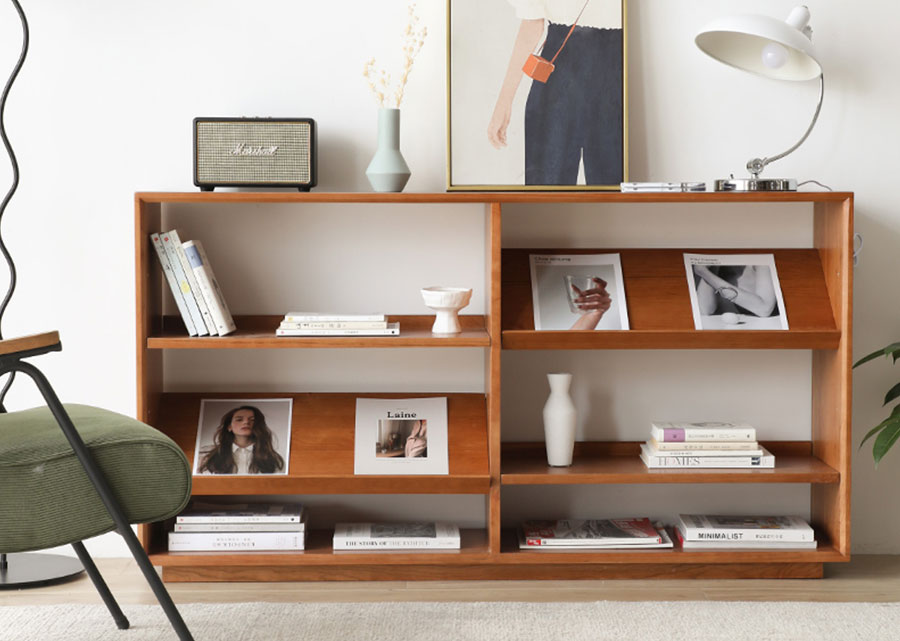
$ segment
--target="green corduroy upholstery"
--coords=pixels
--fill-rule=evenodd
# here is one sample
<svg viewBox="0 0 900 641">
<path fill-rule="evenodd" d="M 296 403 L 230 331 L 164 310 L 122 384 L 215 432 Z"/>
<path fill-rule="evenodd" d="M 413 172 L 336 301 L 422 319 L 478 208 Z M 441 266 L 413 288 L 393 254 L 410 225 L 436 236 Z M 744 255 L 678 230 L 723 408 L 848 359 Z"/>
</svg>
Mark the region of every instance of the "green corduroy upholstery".
<svg viewBox="0 0 900 641">
<path fill-rule="evenodd" d="M 48 407 L 0 414 L 0 553 L 10 553 L 41 549 L 80 541 L 115 529 L 115 525 Z M 90 406 L 70 404 L 64 406 L 107 480 L 130 523 L 139 523 L 163 520 L 174 516 L 185 507 L 190 497 L 191 471 L 184 453 L 172 440 L 152 427 L 123 415 Z"/>
</svg>

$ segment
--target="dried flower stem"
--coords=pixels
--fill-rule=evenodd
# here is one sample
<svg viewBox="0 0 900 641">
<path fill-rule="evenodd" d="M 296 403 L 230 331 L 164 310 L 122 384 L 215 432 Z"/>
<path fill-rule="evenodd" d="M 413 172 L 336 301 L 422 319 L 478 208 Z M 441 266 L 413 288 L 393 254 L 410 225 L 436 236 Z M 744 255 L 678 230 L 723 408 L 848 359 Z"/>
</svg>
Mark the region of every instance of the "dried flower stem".
<svg viewBox="0 0 900 641">
<path fill-rule="evenodd" d="M 404 33 L 402 49 L 404 57 L 404 61 L 399 81 L 392 95 L 390 91 L 391 83 L 391 75 L 382 69 L 376 69 L 374 58 L 370 58 L 365 64 L 363 74 L 377 102 L 380 107 L 390 106 L 390 98 L 393 97 L 393 103 L 398 109 L 402 101 L 408 78 L 415 60 L 424 43 L 427 33 L 427 27 L 419 25 L 419 18 L 415 12 L 415 3 L 411 3 L 407 8 L 408 20 Z"/>
</svg>

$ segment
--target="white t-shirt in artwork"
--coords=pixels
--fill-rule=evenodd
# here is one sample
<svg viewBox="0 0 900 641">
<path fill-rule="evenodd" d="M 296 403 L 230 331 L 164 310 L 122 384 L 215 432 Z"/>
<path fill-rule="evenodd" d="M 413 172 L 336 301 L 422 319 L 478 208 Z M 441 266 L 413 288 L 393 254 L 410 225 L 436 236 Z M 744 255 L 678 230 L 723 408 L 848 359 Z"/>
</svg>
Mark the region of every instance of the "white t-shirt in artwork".
<svg viewBox="0 0 900 641">
<path fill-rule="evenodd" d="M 622 5 L 621 0 L 588 0 L 585 6 L 585 0 L 508 0 L 516 9 L 517 17 L 521 19 L 546 19 L 555 24 L 572 25 L 583 7 L 584 11 L 577 25 L 589 27 L 613 29 L 622 28 Z"/>
<path fill-rule="evenodd" d="M 234 443 L 233 442 L 232 452 L 237 468 L 236 474 L 241 475 L 246 475 L 250 473 L 249 469 L 253 456 L 254 447 L 252 444 L 246 447 L 241 447 Z"/>
</svg>

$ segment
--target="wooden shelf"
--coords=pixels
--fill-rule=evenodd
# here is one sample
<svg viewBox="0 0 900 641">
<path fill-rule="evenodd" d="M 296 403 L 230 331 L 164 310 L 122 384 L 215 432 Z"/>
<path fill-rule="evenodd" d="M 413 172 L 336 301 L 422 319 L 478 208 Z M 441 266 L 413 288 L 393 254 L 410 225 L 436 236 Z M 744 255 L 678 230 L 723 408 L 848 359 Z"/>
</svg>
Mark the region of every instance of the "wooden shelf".
<svg viewBox="0 0 900 641">
<path fill-rule="evenodd" d="M 775 469 L 648 469 L 639 458 L 640 442 L 577 442 L 572 467 L 550 467 L 547 463 L 544 442 L 504 443 L 502 449 L 501 485 L 518 485 L 636 484 L 787 483 L 834 484 L 840 481 L 839 472 L 813 456 L 810 442 L 770 441 L 762 444 L 776 456 Z"/>
<path fill-rule="evenodd" d="M 438 336 L 431 333 L 434 316 L 388 316 L 388 322 L 400 322 L 400 334 L 396 336 L 339 336 L 279 337 L 275 335 L 275 330 L 284 316 L 236 316 L 235 321 L 238 328 L 235 332 L 226 336 L 206 337 L 192 337 L 187 335 L 184 325 L 179 317 L 168 316 L 155 323 L 147 342 L 148 349 L 192 349 L 329 348 L 384 348 L 407 347 L 485 347 L 490 345 L 490 337 L 486 330 L 483 316 L 459 316 L 463 332 L 450 336 Z"/>
<path fill-rule="evenodd" d="M 161 397 L 156 427 L 172 438 L 185 452 L 192 465 L 201 398 L 293 398 L 289 475 L 225 476 L 194 476 L 192 494 L 197 495 L 350 494 L 484 494 L 490 490 L 490 477 L 488 469 L 485 397 L 481 394 L 390 394 L 202 393 L 165 393 Z M 355 402 L 357 397 L 384 398 L 432 397 L 445 395 L 448 399 L 449 475 L 354 475 Z"/>
<path fill-rule="evenodd" d="M 663 203 L 840 203 L 852 198 L 852 192 L 704 192 L 662 193 L 583 192 L 575 191 L 569 192 L 533 190 L 521 192 L 498 192 L 494 191 L 439 193 L 425 192 L 380 193 L 364 192 L 314 192 L 302 193 L 290 190 L 275 192 L 230 192 L 226 191 L 208 192 L 139 192 L 135 194 L 136 204 L 193 203 L 225 204 L 230 203 L 404 203 L 416 204 L 425 203 Z"/>
<path fill-rule="evenodd" d="M 417 565 L 425 563 L 458 564 L 464 565 L 486 560 L 489 554 L 486 531 L 477 529 L 464 529 L 460 531 L 461 545 L 460 550 L 344 551 L 335 552 L 332 547 L 333 530 L 311 530 L 308 534 L 305 551 L 264 552 L 234 552 L 230 553 L 214 552 L 166 552 L 163 545 L 165 539 L 161 537 L 159 546 L 150 552 L 152 564 L 165 567 L 206 565 L 219 566 L 260 566 L 289 565 L 350 566 L 365 564 Z"/>
<path fill-rule="evenodd" d="M 135 193 L 137 417 L 171 435 L 192 461 L 201 398 L 293 398 L 292 434 L 288 475 L 196 476 L 192 495 L 251 497 L 321 495 L 481 495 L 484 509 L 465 516 L 484 529 L 463 531 L 462 551 L 333 552 L 330 530 L 311 530 L 306 551 L 273 553 L 167 553 L 165 523 L 141 524 L 138 536 L 167 581 L 217 581 L 694 578 L 822 578 L 824 563 L 849 560 L 850 530 L 853 196 L 851 192 L 641 193 L 523 190 L 513 192 L 479 191 L 440 193 L 229 192 Z M 237 331 L 226 337 L 189 338 L 180 317 L 164 316 L 169 288 L 147 237 L 175 223 L 198 229 L 215 213 L 235 205 L 235 221 L 246 209 L 291 218 L 292 233 L 306 234 L 305 216 L 309 213 L 311 237 L 302 242 L 331 242 L 333 230 L 317 227 L 331 204 L 341 213 L 385 215 L 384 235 L 391 236 L 394 211 L 405 226 L 410 215 L 478 214 L 482 224 L 471 240 L 483 249 L 483 315 L 461 316 L 463 332 L 453 337 L 433 336 L 431 315 L 390 316 L 401 325 L 399 337 L 275 337 L 280 314 L 236 316 Z M 647 469 L 639 459 L 639 443 L 577 443 L 574 464 L 567 468 L 549 468 L 543 443 L 502 442 L 516 436 L 514 426 L 501 425 L 501 404 L 504 350 L 573 350 L 641 349 L 811 350 L 809 441 L 763 443 L 777 457 L 774 469 Z M 504 493 L 504 487 L 718 484 L 809 484 L 809 519 L 817 529 L 817 550 L 664 550 L 520 551 L 513 530 L 502 528 L 506 500 L 527 500 L 531 487 Z M 173 393 L 171 350 L 425 348 L 481 348 L 484 363 L 476 393 L 341 394 L 321 393 L 212 393 L 208 379 L 191 382 L 196 393 Z M 748 213 L 770 204 L 796 225 L 809 228 L 809 243 L 798 241 L 803 248 L 649 248 L 667 239 L 656 232 L 641 248 L 568 248 L 566 241 L 524 241 L 560 243 L 555 249 L 512 247 L 519 231 L 531 238 L 559 206 L 573 210 L 571 220 L 599 244 L 605 243 L 604 221 L 622 221 L 629 205 L 658 206 L 677 224 L 727 226 L 717 214 Z M 626 331 L 534 331 L 528 254 L 620 253 L 631 329 Z M 355 398 L 448 397 L 449 475 L 354 475 Z M 766 331 L 695 331 L 683 258 L 683 253 L 773 253 L 791 329 Z M 218 240 L 224 244 L 255 224 L 249 219 Z M 311 515 L 313 526 L 328 526 L 332 517 Z M 278 252 L 294 251 L 289 239 L 278 238 Z M 372 267 L 385 273 L 399 265 L 395 263 Z M 772 244 L 785 235 L 773 228 Z"/>
<path fill-rule="evenodd" d="M 814 249 L 770 249 L 748 250 L 720 249 L 562 249 L 505 249 L 502 253 L 502 347 L 509 349 L 836 349 L 842 335 L 836 325 L 819 252 Z M 529 254 L 574 254 L 615 252 L 620 253 L 631 329 L 623 331 L 534 331 L 532 291 L 530 279 Z M 774 255 L 790 326 L 790 330 L 695 330 L 683 257 L 685 253 L 770 253 Z"/>
<path fill-rule="evenodd" d="M 822 539 L 815 550 L 735 550 L 731 549 L 709 550 L 683 550 L 676 541 L 674 548 L 635 550 L 620 549 L 600 550 L 520 550 L 516 530 L 511 528 L 503 530 L 500 562 L 516 564 L 558 564 L 562 563 L 591 564 L 643 564 L 674 563 L 678 564 L 726 562 L 732 564 L 783 563 L 821 563 L 847 560 L 828 542 Z M 816 532 L 817 540 L 821 533 Z"/>
</svg>

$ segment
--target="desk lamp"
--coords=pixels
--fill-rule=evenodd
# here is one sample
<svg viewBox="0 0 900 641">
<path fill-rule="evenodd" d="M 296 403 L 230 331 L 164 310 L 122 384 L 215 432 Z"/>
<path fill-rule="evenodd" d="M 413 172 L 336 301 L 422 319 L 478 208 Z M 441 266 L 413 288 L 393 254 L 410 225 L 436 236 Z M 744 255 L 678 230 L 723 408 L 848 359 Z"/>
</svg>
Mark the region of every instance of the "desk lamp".
<svg viewBox="0 0 900 641">
<path fill-rule="evenodd" d="M 707 25 L 695 38 L 696 45 L 706 54 L 727 65 L 773 79 L 797 81 L 806 81 L 818 78 L 820 83 L 818 102 L 812 121 L 800 140 L 787 150 L 774 156 L 750 159 L 746 166 L 752 177 L 744 179 L 723 179 L 715 181 L 715 191 L 797 191 L 797 179 L 761 178 L 760 174 L 769 163 L 781 159 L 795 150 L 807 139 L 819 116 L 824 96 L 824 79 L 822 69 L 811 41 L 812 30 L 809 26 L 810 12 L 806 6 L 798 6 L 792 10 L 786 21 L 762 15 L 743 15 L 720 18 Z"/>
</svg>

